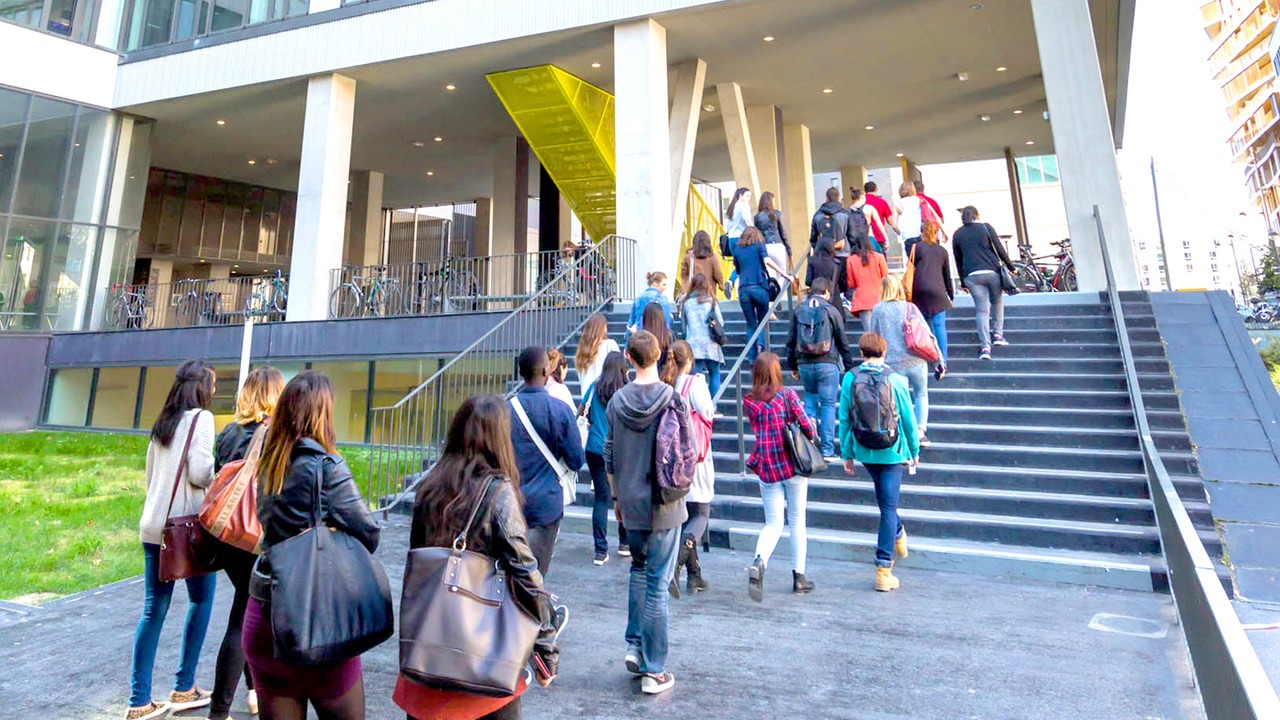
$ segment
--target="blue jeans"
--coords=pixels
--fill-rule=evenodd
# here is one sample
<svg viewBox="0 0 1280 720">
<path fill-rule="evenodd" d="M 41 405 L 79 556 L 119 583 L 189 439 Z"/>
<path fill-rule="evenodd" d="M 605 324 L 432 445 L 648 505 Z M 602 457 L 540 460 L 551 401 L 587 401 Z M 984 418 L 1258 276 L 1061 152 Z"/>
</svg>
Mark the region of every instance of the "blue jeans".
<svg viewBox="0 0 1280 720">
<path fill-rule="evenodd" d="M 729 237 L 728 243 L 730 251 L 730 255 L 726 260 L 732 260 L 732 254 L 738 245 L 740 237 Z M 728 283 L 732 284 L 736 283 L 738 276 L 738 272 L 736 268 L 731 271 Z"/>
<path fill-rule="evenodd" d="M 840 386 L 840 371 L 836 364 L 824 363 L 803 364 L 799 366 L 799 375 L 804 388 L 804 403 L 806 415 L 818 419 L 821 450 L 824 456 L 835 456 L 836 415 Z"/>
<path fill-rule="evenodd" d="M 135 635 L 132 665 L 130 707 L 142 707 L 152 700 L 152 675 L 160 636 L 173 594 L 175 582 L 161 582 L 158 577 L 160 548 L 159 544 L 143 543 L 144 561 L 144 606 Z M 216 572 L 186 579 L 189 602 L 185 624 L 179 666 L 175 677 L 174 690 L 187 691 L 194 687 L 196 669 L 213 607 L 216 584 Z"/>
<path fill-rule="evenodd" d="M 759 535 L 755 554 L 767 564 L 776 546 L 782 532 L 784 512 L 791 529 L 791 542 L 794 571 L 801 574 L 805 574 L 807 555 L 807 530 L 806 525 L 807 495 L 807 477 L 797 476 L 781 482 L 773 483 L 759 482 L 765 518 L 765 526 Z"/>
<path fill-rule="evenodd" d="M 712 399 L 717 393 L 721 385 L 721 381 L 722 363 L 709 359 L 697 359 L 694 366 L 695 372 L 703 375 L 707 381 Z"/>
<path fill-rule="evenodd" d="M 942 360 L 942 365 L 946 366 L 948 359 L 948 342 L 946 326 L 947 313 L 944 310 L 928 317 L 927 322 L 937 340 Z"/>
<path fill-rule="evenodd" d="M 884 464 L 864 463 L 874 483 L 876 500 L 880 511 L 875 564 L 881 567 L 891 567 L 893 563 L 894 542 L 904 529 L 898 515 L 898 506 L 903 470 L 903 464 Z"/>
<path fill-rule="evenodd" d="M 914 412 L 919 430 L 922 434 L 926 430 L 929 412 L 928 391 L 928 383 L 929 369 L 927 363 L 919 363 L 898 372 L 907 378 L 911 398 L 914 406 Z"/>
<path fill-rule="evenodd" d="M 612 512 L 613 502 L 611 491 L 608 483 L 604 457 L 597 453 L 588 450 L 585 454 L 594 492 L 592 515 L 592 530 L 595 554 L 604 555 L 608 553 L 607 531 L 608 527 L 608 516 Z M 625 545 L 625 528 L 619 523 L 618 531 L 619 545 Z"/>
<path fill-rule="evenodd" d="M 746 323 L 746 331 L 744 341 L 750 338 L 760 324 L 767 322 L 769 303 L 768 290 L 763 286 L 753 284 L 739 287 L 739 301 Z M 758 353 L 768 349 L 768 330 L 766 329 L 760 337 L 756 345 L 748 354 L 748 360 L 753 363 Z"/>
<path fill-rule="evenodd" d="M 665 530 L 629 530 L 627 535 L 632 556 L 629 580 L 628 618 L 625 637 L 629 646 L 639 650 L 641 673 L 658 674 L 663 672 L 668 651 L 669 625 L 668 588 L 676 567 L 681 529 L 677 527 Z"/>
</svg>

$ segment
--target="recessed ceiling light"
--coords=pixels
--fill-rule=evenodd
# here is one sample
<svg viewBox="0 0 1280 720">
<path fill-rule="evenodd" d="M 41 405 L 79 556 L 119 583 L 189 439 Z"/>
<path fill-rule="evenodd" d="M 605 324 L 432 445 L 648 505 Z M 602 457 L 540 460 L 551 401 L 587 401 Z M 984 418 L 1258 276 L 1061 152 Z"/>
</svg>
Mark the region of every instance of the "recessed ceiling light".
<svg viewBox="0 0 1280 720">
<path fill-rule="evenodd" d="M 834 92 L 832 88 L 825 88 L 821 91 L 825 94 L 831 94 Z"/>
<path fill-rule="evenodd" d="M 864 130 L 870 131 L 875 129 L 876 128 L 872 125 L 868 125 L 864 127 Z"/>
<path fill-rule="evenodd" d="M 996 72 L 1003 72 L 1007 71 L 1007 67 L 1003 66 L 1000 66 L 996 68 Z"/>
<path fill-rule="evenodd" d="M 272 158 L 268 158 L 266 161 L 267 164 L 273 166 L 277 164 L 278 162 L 276 159 Z"/>
<path fill-rule="evenodd" d="M 251 159 L 247 161 L 247 164 L 252 165 L 256 165 L 258 161 Z"/>
<path fill-rule="evenodd" d="M 1021 115 L 1024 111 L 1020 109 L 1018 109 L 1013 111 L 1013 114 L 1017 115 Z"/>
<path fill-rule="evenodd" d="M 771 36 L 765 36 L 762 38 L 764 42 L 772 42 L 776 39 L 775 37 L 770 35 Z"/>
<path fill-rule="evenodd" d="M 227 122 L 223 119 L 218 119 L 215 124 L 219 126 L 225 126 Z"/>
<path fill-rule="evenodd" d="M 425 142 L 421 141 L 412 141 L 411 146 L 416 148 L 420 148 L 425 146 Z"/>
<path fill-rule="evenodd" d="M 450 83 L 445 86 L 446 91 L 452 91 L 456 90 L 456 86 L 454 84 Z"/>
<path fill-rule="evenodd" d="M 426 172 L 427 176 L 434 176 L 434 171 L 430 171 L 430 170 Z"/>
<path fill-rule="evenodd" d="M 1027 140 L 1025 144 L 1028 146 L 1032 146 L 1035 145 L 1035 141 L 1031 140 Z"/>
<path fill-rule="evenodd" d="M 985 123 L 985 122 L 989 122 L 991 120 L 991 116 L 987 114 L 983 114 L 981 115 L 980 116 L 980 120 Z"/>
<path fill-rule="evenodd" d="M 199 263 L 204 263 L 208 262 L 204 259 L 203 258 L 199 259 Z"/>
<path fill-rule="evenodd" d="M 900 152 L 898 153 L 896 153 L 896 157 L 900 158 L 904 157 L 904 153 Z"/>
<path fill-rule="evenodd" d="M 443 138 L 439 136 L 438 136 L 434 138 L 435 143 L 436 142 L 442 142 L 443 140 Z"/>
<path fill-rule="evenodd" d="M 601 68 L 601 63 L 597 62 L 590 63 L 592 68 L 597 69 Z"/>
<path fill-rule="evenodd" d="M 969 7 L 973 10 L 980 10 L 984 7 L 982 3 L 972 3 Z"/>
<path fill-rule="evenodd" d="M 239 268 L 239 265 L 237 264 L 233 264 L 232 267 L 235 268 Z"/>
<path fill-rule="evenodd" d="M 959 72 L 956 76 L 960 82 L 964 82 L 969 80 L 969 74 L 966 72 Z"/>
<path fill-rule="evenodd" d="M 707 112 L 712 112 L 716 109 L 714 105 L 708 103 L 703 106 L 703 110 Z"/>
</svg>

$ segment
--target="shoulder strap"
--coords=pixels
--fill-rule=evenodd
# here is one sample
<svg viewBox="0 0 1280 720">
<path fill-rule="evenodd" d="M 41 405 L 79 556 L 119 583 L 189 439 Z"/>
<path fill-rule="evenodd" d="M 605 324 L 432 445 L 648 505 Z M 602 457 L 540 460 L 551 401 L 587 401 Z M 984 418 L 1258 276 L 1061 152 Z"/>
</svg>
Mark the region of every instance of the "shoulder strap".
<svg viewBox="0 0 1280 720">
<path fill-rule="evenodd" d="M 478 496 L 475 502 L 465 525 L 460 532 L 455 538 L 453 545 L 454 550 L 460 552 L 466 549 L 467 542 L 467 538 L 483 504 L 493 486 L 495 479 L 491 476 L 487 479 L 485 487 Z"/>
<path fill-rule="evenodd" d="M 688 398 L 694 382 L 694 375 L 687 375 L 683 383 L 680 392 L 681 398 Z"/>
<path fill-rule="evenodd" d="M 552 453 L 531 422 L 518 398 L 514 396 L 511 401 L 516 414 L 522 424 L 549 465 L 559 473 L 563 465 Z"/>
<path fill-rule="evenodd" d="M 593 402 L 596 390 L 596 382 L 599 382 L 597 377 L 597 381 L 592 383 L 591 387 L 589 389 L 586 397 L 584 397 L 582 404 L 578 412 L 578 417 L 586 417 L 588 414 L 590 405 Z"/>
<path fill-rule="evenodd" d="M 176 498 L 177 487 L 182 480 L 195 428 L 201 411 L 192 416 L 188 432 L 175 476 L 173 486 L 171 492 L 171 496 L 166 514 L 166 520 L 171 516 L 173 504 Z"/>
</svg>

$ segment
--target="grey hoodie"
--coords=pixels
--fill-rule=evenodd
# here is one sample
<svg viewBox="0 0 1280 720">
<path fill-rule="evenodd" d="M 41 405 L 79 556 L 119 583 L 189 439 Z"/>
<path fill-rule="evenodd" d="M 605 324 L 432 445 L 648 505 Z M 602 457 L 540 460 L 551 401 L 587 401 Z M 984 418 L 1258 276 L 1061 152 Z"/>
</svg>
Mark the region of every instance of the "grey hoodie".
<svg viewBox="0 0 1280 720">
<path fill-rule="evenodd" d="M 644 385 L 629 384 L 617 391 L 608 404 L 607 413 L 609 428 L 604 450 L 606 469 L 614 478 L 614 487 L 624 526 L 629 530 L 665 530 L 679 527 L 688 519 L 684 500 L 663 504 L 656 501 L 656 475 L 653 454 L 659 412 L 670 402 L 675 390 L 663 382 Z"/>
</svg>

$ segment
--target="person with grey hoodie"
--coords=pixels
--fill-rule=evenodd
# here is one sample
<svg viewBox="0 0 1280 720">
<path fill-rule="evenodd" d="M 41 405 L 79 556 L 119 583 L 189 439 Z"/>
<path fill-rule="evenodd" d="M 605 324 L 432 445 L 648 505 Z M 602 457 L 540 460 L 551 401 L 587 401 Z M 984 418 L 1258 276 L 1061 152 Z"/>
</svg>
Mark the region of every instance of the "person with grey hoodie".
<svg viewBox="0 0 1280 720">
<path fill-rule="evenodd" d="M 664 668 L 668 652 L 668 588 L 676 567 L 681 529 L 688 516 L 683 497 L 663 504 L 656 490 L 657 478 L 654 451 L 659 415 L 672 402 L 675 389 L 661 381 L 657 364 L 661 351 L 656 336 L 641 330 L 629 338 L 626 354 L 635 369 L 635 380 L 615 392 L 606 409 L 609 427 L 604 454 L 606 469 L 615 501 L 615 513 L 627 532 L 627 540 L 632 556 L 630 571 L 625 666 L 630 673 L 641 676 L 643 693 L 661 694 L 674 685 L 674 675 Z"/>
</svg>

